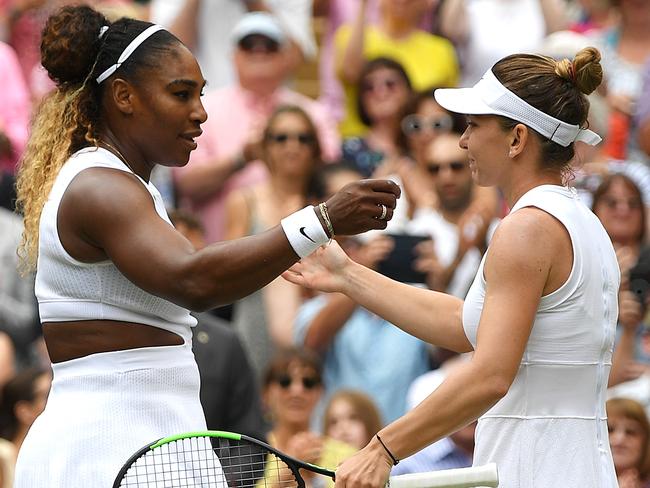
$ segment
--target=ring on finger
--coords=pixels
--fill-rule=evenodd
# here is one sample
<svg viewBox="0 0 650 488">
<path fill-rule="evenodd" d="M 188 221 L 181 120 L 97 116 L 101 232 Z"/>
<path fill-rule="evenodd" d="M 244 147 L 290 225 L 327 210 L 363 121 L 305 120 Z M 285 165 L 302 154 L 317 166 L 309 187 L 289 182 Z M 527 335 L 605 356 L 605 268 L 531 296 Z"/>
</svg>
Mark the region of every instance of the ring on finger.
<svg viewBox="0 0 650 488">
<path fill-rule="evenodd" d="M 382 210 L 381 214 L 378 218 L 379 220 L 383 220 L 386 218 L 387 214 L 387 207 L 383 204 L 379 204 Z"/>
</svg>

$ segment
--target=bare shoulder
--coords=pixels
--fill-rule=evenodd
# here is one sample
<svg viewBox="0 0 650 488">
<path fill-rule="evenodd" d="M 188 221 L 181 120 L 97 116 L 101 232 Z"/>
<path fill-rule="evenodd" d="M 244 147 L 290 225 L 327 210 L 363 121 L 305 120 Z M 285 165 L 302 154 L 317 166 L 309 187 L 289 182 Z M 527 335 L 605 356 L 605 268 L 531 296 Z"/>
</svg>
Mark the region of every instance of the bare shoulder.
<svg viewBox="0 0 650 488">
<path fill-rule="evenodd" d="M 570 238 L 566 229 L 561 222 L 547 212 L 535 207 L 527 207 L 514 212 L 503 219 L 492 238 L 488 252 L 488 264 L 499 263 L 499 267 L 511 267 L 522 271 L 526 269 L 549 270 L 553 263 L 554 258 L 571 246 Z"/>
</svg>

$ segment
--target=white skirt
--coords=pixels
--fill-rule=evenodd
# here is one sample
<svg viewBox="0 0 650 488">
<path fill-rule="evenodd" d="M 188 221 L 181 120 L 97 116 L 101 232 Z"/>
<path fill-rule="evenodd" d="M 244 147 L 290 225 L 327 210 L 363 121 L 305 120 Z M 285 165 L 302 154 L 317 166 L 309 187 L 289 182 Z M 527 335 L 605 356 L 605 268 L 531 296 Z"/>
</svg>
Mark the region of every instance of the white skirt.
<svg viewBox="0 0 650 488">
<path fill-rule="evenodd" d="M 121 467 L 134 452 L 150 442 L 166 436 L 183 432 L 206 430 L 206 423 L 199 399 L 200 378 L 190 343 L 178 346 L 151 347 L 94 354 L 86 357 L 53 364 L 53 381 L 46 407 L 30 429 L 18 455 L 14 488 L 85 488 L 89 487 L 110 488 Z"/>
</svg>

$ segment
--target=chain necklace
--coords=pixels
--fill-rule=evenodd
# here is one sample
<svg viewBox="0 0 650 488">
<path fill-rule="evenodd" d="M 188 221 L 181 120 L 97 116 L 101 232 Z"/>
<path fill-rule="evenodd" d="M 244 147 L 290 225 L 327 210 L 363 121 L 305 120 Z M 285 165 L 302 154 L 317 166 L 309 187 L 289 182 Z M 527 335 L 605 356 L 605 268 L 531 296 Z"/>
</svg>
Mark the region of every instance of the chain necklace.
<svg viewBox="0 0 650 488">
<path fill-rule="evenodd" d="M 100 140 L 99 142 L 111 150 L 136 176 L 137 174 L 134 170 L 130 165 L 127 160 L 123 155 L 116 147 L 104 140 Z"/>
</svg>

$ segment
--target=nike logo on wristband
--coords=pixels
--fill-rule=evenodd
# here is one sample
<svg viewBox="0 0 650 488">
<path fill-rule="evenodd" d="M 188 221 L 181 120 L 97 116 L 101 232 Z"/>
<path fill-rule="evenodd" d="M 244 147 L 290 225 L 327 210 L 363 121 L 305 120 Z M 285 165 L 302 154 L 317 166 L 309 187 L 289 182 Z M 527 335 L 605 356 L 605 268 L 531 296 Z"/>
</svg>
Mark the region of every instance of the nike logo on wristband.
<svg viewBox="0 0 650 488">
<path fill-rule="evenodd" d="M 302 235 L 312 242 L 315 243 L 315 241 L 306 234 L 305 230 L 306 226 L 305 228 L 304 226 L 300 228 L 299 231 Z"/>
</svg>

